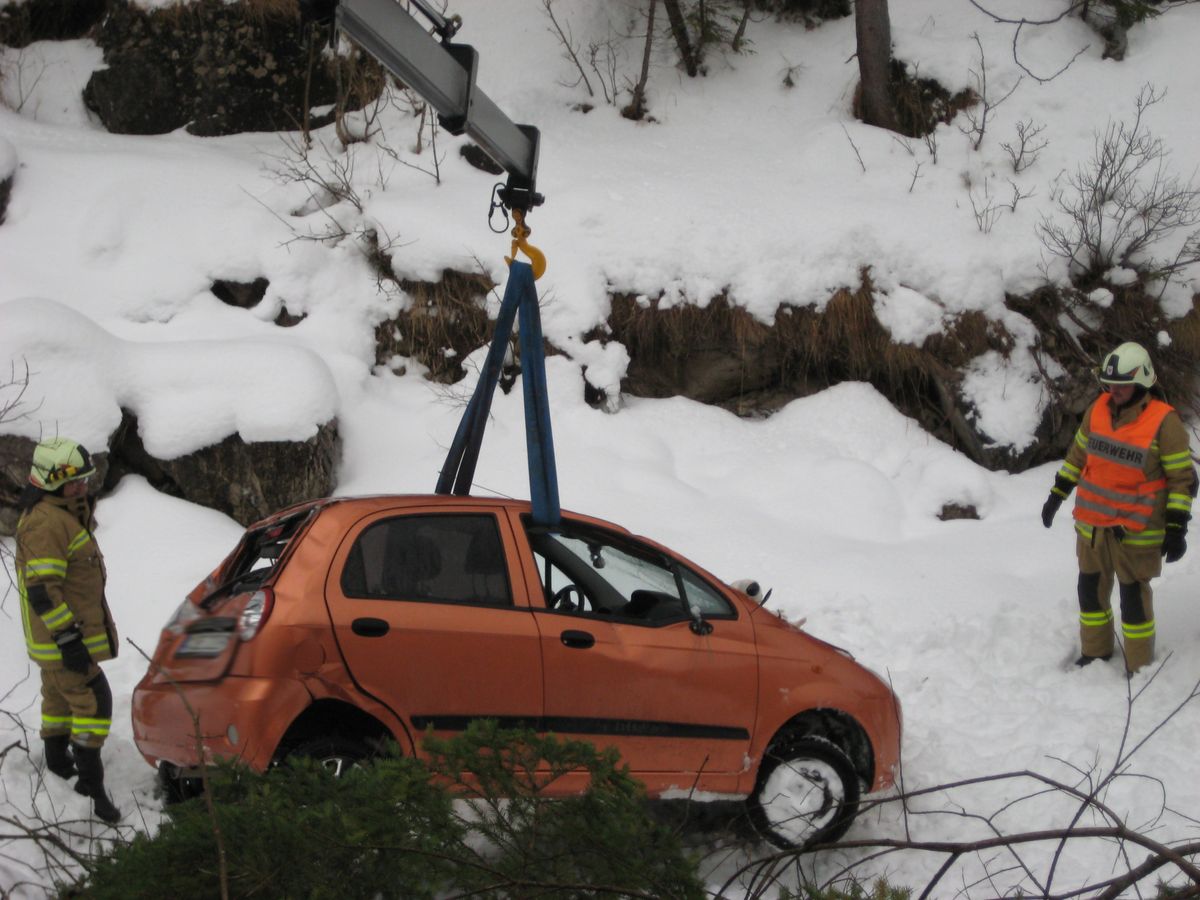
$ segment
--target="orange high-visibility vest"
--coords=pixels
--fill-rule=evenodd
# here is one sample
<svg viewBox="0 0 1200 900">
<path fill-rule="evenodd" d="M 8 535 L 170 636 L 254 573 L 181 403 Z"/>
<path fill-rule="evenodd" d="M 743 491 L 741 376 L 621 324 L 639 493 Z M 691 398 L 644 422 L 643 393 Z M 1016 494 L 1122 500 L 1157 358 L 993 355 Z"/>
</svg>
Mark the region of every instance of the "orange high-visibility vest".
<svg viewBox="0 0 1200 900">
<path fill-rule="evenodd" d="M 1094 405 L 1088 426 L 1087 460 L 1080 475 L 1074 512 L 1075 519 L 1097 527 L 1119 526 L 1137 533 L 1145 529 L 1156 507 L 1166 496 L 1166 478 L 1148 480 L 1145 472 L 1151 448 L 1164 418 L 1174 409 L 1169 404 L 1152 398 L 1136 420 L 1114 429 L 1110 394 L 1103 394 Z"/>
</svg>

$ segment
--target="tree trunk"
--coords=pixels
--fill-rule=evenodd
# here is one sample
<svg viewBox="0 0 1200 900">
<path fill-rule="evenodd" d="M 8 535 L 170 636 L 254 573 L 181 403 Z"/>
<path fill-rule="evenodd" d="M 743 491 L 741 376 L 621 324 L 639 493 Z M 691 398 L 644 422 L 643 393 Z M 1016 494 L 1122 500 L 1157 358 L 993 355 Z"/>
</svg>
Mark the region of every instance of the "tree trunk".
<svg viewBox="0 0 1200 900">
<path fill-rule="evenodd" d="M 650 0 L 649 9 L 647 15 L 647 30 L 640 76 L 633 89 L 631 103 L 621 112 L 624 117 L 635 120 L 641 120 L 645 114 L 645 94 L 648 81 L 654 33 L 655 15 L 658 0 Z"/>
<path fill-rule="evenodd" d="M 861 83 L 860 100 L 860 116 L 865 123 L 898 132 L 900 129 L 891 82 L 891 44 L 888 0 L 856 0 L 855 9 L 857 49 Z"/>
<path fill-rule="evenodd" d="M 693 48 L 682 9 L 679 0 L 663 0 L 670 25 L 670 29 L 677 45 L 681 60 L 689 77 L 695 77 L 698 73 L 698 49 Z"/>
</svg>

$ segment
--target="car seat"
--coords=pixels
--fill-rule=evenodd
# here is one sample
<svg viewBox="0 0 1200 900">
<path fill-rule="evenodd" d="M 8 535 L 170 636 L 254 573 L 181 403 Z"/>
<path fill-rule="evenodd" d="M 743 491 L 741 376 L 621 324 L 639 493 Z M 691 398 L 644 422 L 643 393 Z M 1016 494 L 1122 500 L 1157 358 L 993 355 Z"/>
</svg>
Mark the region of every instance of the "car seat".
<svg viewBox="0 0 1200 900">
<path fill-rule="evenodd" d="M 402 528 L 393 528 L 389 532 L 386 544 L 383 571 L 382 586 L 387 596 L 419 599 L 431 597 L 432 581 L 441 573 L 442 559 L 439 545 L 431 537 Z"/>
<path fill-rule="evenodd" d="M 498 537 L 491 528 L 481 527 L 476 530 L 472 536 L 465 555 L 464 569 L 471 577 L 472 592 L 476 595 L 475 599 L 486 603 L 498 605 L 511 605 L 506 576 L 506 565 Z"/>
</svg>

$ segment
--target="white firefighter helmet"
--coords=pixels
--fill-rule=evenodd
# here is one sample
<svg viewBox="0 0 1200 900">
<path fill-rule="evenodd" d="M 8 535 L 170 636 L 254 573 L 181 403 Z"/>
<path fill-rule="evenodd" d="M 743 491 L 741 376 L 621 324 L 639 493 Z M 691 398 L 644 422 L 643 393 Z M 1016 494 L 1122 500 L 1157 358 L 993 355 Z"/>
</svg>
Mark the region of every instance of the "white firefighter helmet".
<svg viewBox="0 0 1200 900">
<path fill-rule="evenodd" d="M 35 447 L 29 479 L 30 483 L 44 491 L 54 491 L 66 483 L 86 478 L 94 472 L 95 468 L 91 456 L 83 446 L 72 440 L 60 437 L 45 439 Z"/>
<path fill-rule="evenodd" d="M 1140 344 L 1133 342 L 1126 342 L 1113 349 L 1105 358 L 1099 372 L 1099 380 L 1103 383 L 1113 385 L 1134 384 L 1148 389 L 1156 383 L 1156 375 L 1148 353 Z"/>
</svg>

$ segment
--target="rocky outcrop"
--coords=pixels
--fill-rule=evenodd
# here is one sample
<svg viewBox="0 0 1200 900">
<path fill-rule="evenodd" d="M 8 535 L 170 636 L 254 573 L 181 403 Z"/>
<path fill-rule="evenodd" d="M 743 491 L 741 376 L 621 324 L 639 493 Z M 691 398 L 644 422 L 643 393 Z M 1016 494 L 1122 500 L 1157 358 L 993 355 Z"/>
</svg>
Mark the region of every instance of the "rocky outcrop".
<svg viewBox="0 0 1200 900">
<path fill-rule="evenodd" d="M 272 6 L 204 0 L 148 11 L 121 0 L 111 0 L 108 14 L 94 34 L 103 51 L 106 68 L 93 74 L 84 92 L 85 102 L 111 132 L 133 134 L 162 134 L 184 127 L 193 135 L 212 136 L 251 131 L 291 130 L 328 124 L 333 115 L 313 116 L 310 110 L 339 102 L 338 79 L 343 81 L 349 106 L 358 106 L 376 97 L 382 85 L 381 69 L 359 55 L 339 56 L 324 53 L 328 30 L 302 24 L 296 7 L 286 4 Z"/>
<path fill-rule="evenodd" d="M 305 441 L 272 441 L 248 443 L 234 433 L 218 443 L 171 460 L 157 460 L 147 453 L 139 437 L 136 417 L 126 411 L 122 424 L 112 439 L 107 484 L 111 486 L 125 474 L 141 474 L 158 490 L 226 513 L 242 524 L 248 524 L 296 502 L 329 495 L 334 488 L 342 450 L 336 420 L 319 426 L 317 435 Z"/>
<path fill-rule="evenodd" d="M 245 526 L 288 505 L 333 493 L 342 448 L 336 421 L 320 426 L 316 435 L 308 441 L 246 442 L 235 433 L 216 444 L 172 460 L 158 460 L 147 453 L 139 437 L 136 418 L 127 412 L 108 449 L 92 451 L 98 469 L 92 485 L 101 494 L 113 489 L 125 474 L 140 474 L 162 492 L 224 512 Z M 0 536 L 14 535 L 18 516 L 17 501 L 27 481 L 35 440 L 0 434 Z"/>
</svg>

